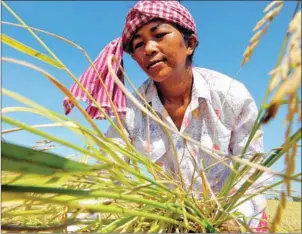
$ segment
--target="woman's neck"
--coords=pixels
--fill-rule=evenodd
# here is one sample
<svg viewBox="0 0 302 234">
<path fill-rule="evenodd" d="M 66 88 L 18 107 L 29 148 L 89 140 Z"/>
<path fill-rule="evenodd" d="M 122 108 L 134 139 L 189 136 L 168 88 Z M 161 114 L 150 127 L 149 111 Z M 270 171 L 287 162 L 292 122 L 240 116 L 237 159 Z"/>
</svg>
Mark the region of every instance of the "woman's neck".
<svg viewBox="0 0 302 234">
<path fill-rule="evenodd" d="M 158 92 L 160 98 L 163 104 L 179 103 L 180 104 L 186 103 L 190 102 L 193 79 L 192 67 L 188 67 L 190 68 L 186 69 L 181 73 L 176 76 L 170 77 L 166 80 L 160 83 L 156 83 L 156 85 Z"/>
</svg>

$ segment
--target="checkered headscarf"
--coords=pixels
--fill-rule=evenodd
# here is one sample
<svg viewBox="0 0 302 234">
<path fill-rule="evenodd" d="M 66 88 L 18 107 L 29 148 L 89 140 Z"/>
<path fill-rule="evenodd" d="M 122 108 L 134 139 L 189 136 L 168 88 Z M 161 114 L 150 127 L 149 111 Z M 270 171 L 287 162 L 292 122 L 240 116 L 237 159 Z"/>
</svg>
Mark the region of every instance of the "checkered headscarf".
<svg viewBox="0 0 302 234">
<path fill-rule="evenodd" d="M 134 33 L 145 24 L 151 20 L 156 18 L 163 19 L 169 22 L 178 24 L 184 28 L 192 31 L 196 33 L 196 26 L 193 18 L 189 11 L 177 1 L 153 0 L 141 0 L 130 10 L 127 16 L 125 26 L 121 37 L 114 40 L 104 48 L 94 62 L 95 67 L 99 73 L 113 102 L 117 109 L 118 113 L 126 113 L 126 100 L 125 96 L 115 83 L 108 70 L 106 64 L 108 55 L 114 54 L 122 65 L 123 63 L 122 57 L 124 49 L 126 51 Z M 97 75 L 94 71 L 93 67 L 90 66 L 80 77 L 79 81 L 103 108 L 109 116 L 113 116 L 113 115 L 108 98 Z M 77 100 L 82 100 L 88 103 L 88 106 L 86 110 L 90 117 L 94 119 L 104 119 L 103 115 L 95 105 L 91 101 L 76 83 L 71 88 L 71 92 Z M 63 103 L 65 114 L 69 114 L 74 105 L 70 101 L 66 96 Z M 117 64 L 114 64 L 114 68 L 119 78 L 123 81 L 123 76 Z"/>
</svg>

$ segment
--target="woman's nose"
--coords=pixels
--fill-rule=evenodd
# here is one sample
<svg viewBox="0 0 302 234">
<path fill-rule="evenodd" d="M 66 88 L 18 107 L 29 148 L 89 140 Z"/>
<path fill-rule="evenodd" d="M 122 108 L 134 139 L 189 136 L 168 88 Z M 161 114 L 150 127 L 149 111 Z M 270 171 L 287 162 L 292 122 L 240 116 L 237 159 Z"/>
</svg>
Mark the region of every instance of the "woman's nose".
<svg viewBox="0 0 302 234">
<path fill-rule="evenodd" d="M 156 54 L 158 51 L 157 44 L 158 43 L 152 40 L 151 40 L 147 42 L 145 46 L 145 50 L 144 52 L 146 56 L 148 56 Z"/>
</svg>

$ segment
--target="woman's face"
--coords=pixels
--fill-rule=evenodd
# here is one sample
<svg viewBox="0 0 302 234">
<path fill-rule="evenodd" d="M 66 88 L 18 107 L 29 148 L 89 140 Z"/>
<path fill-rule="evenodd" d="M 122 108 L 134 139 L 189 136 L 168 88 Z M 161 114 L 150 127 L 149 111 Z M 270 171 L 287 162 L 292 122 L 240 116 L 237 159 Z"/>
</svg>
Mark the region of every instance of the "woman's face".
<svg viewBox="0 0 302 234">
<path fill-rule="evenodd" d="M 139 65 L 149 76 L 153 80 L 157 82 L 161 82 L 174 75 L 178 74 L 186 68 L 186 63 L 187 57 L 194 51 L 189 47 L 187 46 L 180 31 L 174 27 L 172 25 L 161 20 L 156 20 L 148 23 L 138 30 L 134 36 L 132 45 L 133 51 L 132 57 L 137 61 Z"/>
</svg>

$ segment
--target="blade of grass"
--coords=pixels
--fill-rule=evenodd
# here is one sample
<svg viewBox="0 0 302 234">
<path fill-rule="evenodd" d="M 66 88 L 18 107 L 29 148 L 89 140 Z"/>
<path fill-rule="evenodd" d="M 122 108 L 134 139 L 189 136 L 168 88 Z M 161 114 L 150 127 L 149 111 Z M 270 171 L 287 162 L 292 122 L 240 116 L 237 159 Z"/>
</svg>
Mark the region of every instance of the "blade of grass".
<svg viewBox="0 0 302 234">
<path fill-rule="evenodd" d="M 5 94 L 15 98 L 16 99 L 24 103 L 29 104 L 35 108 L 39 110 L 38 114 L 48 117 L 47 113 L 50 113 L 50 116 L 54 115 L 65 120 L 69 118 L 64 117 L 48 110 L 29 100 L 21 96 L 8 91 L 4 89 L 3 92 Z M 101 144 L 100 147 L 107 152 L 111 152 L 112 157 L 112 153 L 115 151 L 119 152 L 125 155 L 130 158 L 135 159 L 127 150 L 123 149 L 118 145 L 111 141 L 112 145 L 108 145 L 109 141 L 111 140 L 107 138 L 103 143 L 105 143 L 106 144 Z M 84 132 L 88 134 L 87 136 L 91 137 L 93 141 L 100 145 L 100 140 L 95 137 L 91 131 L 86 128 L 84 129 L 81 125 L 82 131 L 79 133 L 83 134 Z M 137 159 L 142 163 L 146 165 L 150 164 L 146 157 L 138 157 L 140 158 L 135 158 Z M 66 126 L 70 127 L 74 128 L 73 124 L 71 121 L 70 125 Z M 30 111 L 31 110 L 27 108 L 23 108 L 22 110 Z M 118 156 L 116 156 L 115 159 L 118 160 Z M 123 162 L 124 166 L 127 165 L 125 164 L 127 163 Z M 12 109 L 8 110 L 12 112 Z M 110 151 L 111 148 L 114 151 Z M 158 165 L 156 168 L 159 169 Z M 121 160 L 118 161 L 121 163 Z M 46 114 L 42 113 L 46 112 Z M 57 120 L 56 118 L 53 120 Z"/>
<path fill-rule="evenodd" d="M 51 123 L 47 124 L 33 125 L 30 127 L 35 128 L 47 128 L 60 127 L 64 127 L 68 124 L 70 124 L 70 122 L 68 123 L 62 123 L 64 124 L 58 123 Z M 20 128 L 13 128 L 11 129 L 7 129 L 2 131 L 1 134 L 3 135 L 19 131 L 21 131 L 24 129 Z"/>
<path fill-rule="evenodd" d="M 13 125 L 31 132 L 42 137 L 46 139 L 48 139 L 54 142 L 56 142 L 65 146 L 67 146 L 77 151 L 91 156 L 103 161 L 107 161 L 108 163 L 108 159 L 105 157 L 101 156 L 100 152 L 98 155 L 97 155 L 92 152 L 73 144 L 68 141 L 66 141 L 51 135 L 34 128 L 31 127 L 25 124 L 15 120 L 11 118 L 5 117 L 7 116 L 2 116 L 2 120 L 7 123 Z"/>
<path fill-rule="evenodd" d="M 36 50 L 28 46 L 23 44 L 20 42 L 4 34 L 0 34 L 2 35 L 1 39 L 3 43 L 17 50 L 35 58 L 53 66 L 57 68 L 61 69 L 65 68 L 60 63 L 44 54 L 39 52 Z"/>
<path fill-rule="evenodd" d="M 64 158 L 52 153 L 33 150 L 33 149 L 15 145 L 10 143 L 2 142 L 1 146 L 2 148 L 1 153 L 1 157 L 9 160 L 13 160 L 17 163 L 18 162 L 22 162 L 30 164 L 36 164 L 44 167 L 48 167 L 51 169 L 59 169 L 69 171 L 89 171 L 95 168 L 89 165 L 73 161 L 69 159 Z"/>
<path fill-rule="evenodd" d="M 184 214 L 180 206 L 176 204 L 170 203 L 166 203 L 158 202 L 153 200 L 149 200 L 135 196 L 129 195 L 124 195 L 116 193 L 101 191 L 93 192 L 77 190 L 68 189 L 52 188 L 48 188 L 28 186 L 24 187 L 25 186 L 16 186 L 6 185 L 2 187 L 2 191 L 26 193 L 27 192 L 42 193 L 59 194 L 63 194 L 76 196 L 95 197 L 100 197 L 118 199 L 135 202 L 137 203 L 148 204 L 155 207 L 164 209 L 168 211 L 177 213 L 178 214 Z M 187 217 L 195 221 L 199 222 L 203 224 L 209 225 L 209 223 L 206 219 L 200 220 L 193 216 L 187 213 Z M 71 198 L 66 198 L 69 199 Z"/>
<path fill-rule="evenodd" d="M 3 116 L 2 119 L 3 121 L 16 126 L 27 130 L 33 133 L 42 137 L 53 141 L 69 147 L 82 153 L 91 156 L 104 162 L 111 162 L 109 159 L 101 155 L 101 153 L 96 154 L 92 152 L 85 149 L 79 147 L 75 145 L 51 135 L 34 128 L 31 128 L 31 127 L 20 122 L 12 119 L 5 116 Z M 168 188 L 157 182 L 147 177 L 125 165 L 117 165 L 124 169 L 141 179 L 148 181 L 155 185 L 159 186 L 160 188 L 173 194 Z"/>
</svg>

